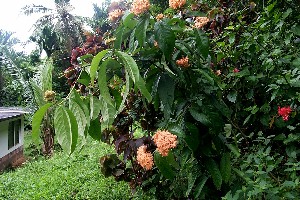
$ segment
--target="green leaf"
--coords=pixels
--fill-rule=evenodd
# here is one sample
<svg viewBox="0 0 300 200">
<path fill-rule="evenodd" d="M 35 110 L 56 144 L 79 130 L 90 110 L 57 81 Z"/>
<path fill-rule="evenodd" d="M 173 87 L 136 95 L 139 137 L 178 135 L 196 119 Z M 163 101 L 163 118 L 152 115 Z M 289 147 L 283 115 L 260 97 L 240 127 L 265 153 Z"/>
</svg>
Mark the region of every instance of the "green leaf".
<svg viewBox="0 0 300 200">
<path fill-rule="evenodd" d="M 145 83 L 139 72 L 139 69 L 136 63 L 132 57 L 125 53 L 120 51 L 116 51 L 115 53 L 122 61 L 124 65 L 126 70 L 128 73 L 130 77 L 136 85 L 137 87 L 146 99 L 150 102 L 152 98 L 146 87 Z"/>
<path fill-rule="evenodd" d="M 49 59 L 45 64 L 43 68 L 41 73 L 42 77 L 41 76 L 42 89 L 44 93 L 47 90 L 52 90 L 52 77 L 53 65 L 51 61 Z"/>
<path fill-rule="evenodd" d="M 184 138 L 185 136 L 185 134 L 183 130 L 178 124 L 179 123 L 170 123 L 168 126 L 167 130 L 173 134 L 181 138 Z"/>
<path fill-rule="evenodd" d="M 75 149 L 78 137 L 78 126 L 75 118 L 72 112 L 68 109 L 62 106 L 58 106 L 55 111 L 54 118 L 54 122 L 55 132 L 59 143 L 65 151 L 69 154 L 71 154 L 74 150 Z"/>
<path fill-rule="evenodd" d="M 125 105 L 126 100 L 130 90 L 130 81 L 129 76 L 127 71 L 125 71 L 125 75 L 126 81 L 125 86 L 125 90 L 123 94 L 123 98 L 118 110 L 118 113 L 120 113 L 123 109 Z"/>
<path fill-rule="evenodd" d="M 209 177 L 203 176 L 200 178 L 201 180 L 197 186 L 196 186 L 194 194 L 196 200 L 198 197 L 199 197 L 206 182 L 208 178 Z"/>
<path fill-rule="evenodd" d="M 295 25 L 297 26 L 292 27 L 291 31 L 295 34 L 295 35 L 300 36 L 300 25 Z"/>
<path fill-rule="evenodd" d="M 30 82 L 34 95 L 34 99 L 38 106 L 40 107 L 44 105 L 46 103 L 44 99 L 44 93 L 42 89 L 32 80 L 30 80 Z"/>
<path fill-rule="evenodd" d="M 240 151 L 239 148 L 232 144 L 226 144 L 226 146 L 237 156 L 235 157 L 240 157 L 241 153 L 240 155 Z"/>
<path fill-rule="evenodd" d="M 219 191 L 221 189 L 222 181 L 222 176 L 218 166 L 216 162 L 211 158 L 210 158 L 205 162 L 206 168 L 210 174 L 212 178 L 214 184 Z"/>
<path fill-rule="evenodd" d="M 136 27 L 135 34 L 136 37 L 138 41 L 140 47 L 143 47 L 145 42 L 146 36 L 146 34 L 147 28 L 149 24 L 149 20 L 150 16 L 149 14 L 146 14 L 142 16 Z"/>
<path fill-rule="evenodd" d="M 188 129 L 190 134 L 186 134 L 185 139 L 184 139 L 190 149 L 194 152 L 196 151 L 200 143 L 199 136 L 199 132 L 198 127 L 193 124 L 188 122 L 187 121 L 186 126 Z"/>
<path fill-rule="evenodd" d="M 123 16 L 122 18 L 124 26 L 128 27 L 128 28 L 132 29 L 136 26 L 137 22 L 134 18 L 134 14 L 129 12 L 126 12 Z"/>
<path fill-rule="evenodd" d="M 90 124 L 88 132 L 91 137 L 95 140 L 100 141 L 102 136 L 101 131 L 101 124 L 99 120 L 100 119 L 95 119 L 91 121 Z"/>
<path fill-rule="evenodd" d="M 99 117 L 99 115 L 101 108 L 102 105 L 100 100 L 96 97 L 91 95 L 89 98 L 90 100 L 90 119 L 94 120 L 95 119 Z"/>
<path fill-rule="evenodd" d="M 98 67 L 103 57 L 107 54 L 108 50 L 104 50 L 100 52 L 93 58 L 90 69 L 90 72 L 91 84 L 94 85 L 94 80 L 96 76 L 96 73 L 98 69 Z"/>
<path fill-rule="evenodd" d="M 89 116 L 86 116 L 85 112 L 83 110 L 79 104 L 74 99 L 70 99 L 69 104 L 69 109 L 71 110 L 75 117 L 77 122 L 78 122 L 78 133 L 79 135 L 84 137 L 85 127 L 86 129 L 87 123 L 87 118 L 89 121 Z M 82 103 L 83 105 L 83 102 Z"/>
<path fill-rule="evenodd" d="M 230 92 L 227 96 L 227 98 L 230 102 L 235 103 L 236 101 L 237 95 L 237 91 L 235 90 L 234 90 L 230 91 Z"/>
<path fill-rule="evenodd" d="M 197 171 L 189 171 L 187 178 L 188 178 L 188 188 L 185 194 L 185 197 L 188 197 L 190 193 L 193 188 L 197 178 L 198 178 L 199 175 L 198 175 Z"/>
<path fill-rule="evenodd" d="M 116 39 L 114 42 L 114 48 L 117 49 L 121 49 L 121 47 L 123 40 L 123 36 L 125 33 L 127 28 L 124 26 L 120 25 L 116 30 L 114 35 Z"/>
<path fill-rule="evenodd" d="M 220 165 L 220 169 L 222 176 L 223 179 L 225 183 L 228 183 L 230 179 L 231 175 L 231 166 L 230 157 L 230 153 L 226 152 L 227 153 L 224 153 L 221 159 Z"/>
<path fill-rule="evenodd" d="M 292 65 L 298 68 L 300 68 L 300 58 L 295 58 L 297 59 L 293 60 Z"/>
<path fill-rule="evenodd" d="M 200 113 L 200 112 L 193 108 L 190 108 L 189 111 L 191 115 L 192 115 L 194 119 L 198 121 L 207 126 L 210 126 L 211 125 L 211 121 L 209 119 L 204 113 Z"/>
<path fill-rule="evenodd" d="M 114 106 L 114 102 L 109 91 L 109 90 L 106 77 L 106 68 L 108 64 L 112 59 L 107 59 L 100 65 L 98 79 L 98 83 L 101 96 L 105 101 L 106 103 L 111 105 Z"/>
<path fill-rule="evenodd" d="M 52 106 L 52 103 L 47 103 L 38 109 L 33 116 L 32 121 L 32 138 L 35 144 L 37 145 L 39 144 L 40 128 L 41 123 L 49 107 Z"/>
<path fill-rule="evenodd" d="M 91 81 L 90 77 L 86 71 L 83 71 L 80 76 L 80 78 L 76 81 L 86 86 L 90 86 L 89 85 Z"/>
<path fill-rule="evenodd" d="M 170 25 L 161 20 L 161 21 L 156 22 L 154 28 L 155 39 L 157 42 L 159 47 L 164 54 L 166 58 L 166 59 L 170 60 L 174 49 L 175 43 L 175 35 Z"/>
<path fill-rule="evenodd" d="M 171 180 L 176 176 L 176 174 L 172 168 L 172 167 L 168 161 L 168 158 L 166 157 L 162 157 L 159 153 L 155 152 L 154 155 L 154 160 L 156 165 L 164 177 Z"/>
<path fill-rule="evenodd" d="M 164 116 L 165 120 L 169 120 L 171 112 L 172 112 L 172 108 L 174 100 L 175 84 L 173 79 L 167 74 L 163 74 L 160 78 L 158 86 L 158 93 L 161 100 L 161 102 L 163 106 Z"/>
<path fill-rule="evenodd" d="M 115 107 L 111 105 L 106 103 L 103 98 L 100 98 L 101 106 L 102 123 L 102 127 L 101 125 L 102 130 L 109 128 L 110 124 L 111 126 L 113 122 L 117 113 L 116 109 Z"/>
<path fill-rule="evenodd" d="M 209 41 L 207 35 L 201 30 L 197 29 L 195 30 L 196 40 L 197 50 L 200 55 L 202 55 L 202 57 L 206 60 L 208 56 L 209 52 Z"/>
</svg>

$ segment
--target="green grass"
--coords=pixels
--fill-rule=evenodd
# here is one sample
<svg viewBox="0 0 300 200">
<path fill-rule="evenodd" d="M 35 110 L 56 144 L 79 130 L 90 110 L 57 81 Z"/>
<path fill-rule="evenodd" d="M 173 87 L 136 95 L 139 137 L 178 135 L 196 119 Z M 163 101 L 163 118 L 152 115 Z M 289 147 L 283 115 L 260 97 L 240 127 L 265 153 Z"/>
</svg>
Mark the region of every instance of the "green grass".
<svg viewBox="0 0 300 200">
<path fill-rule="evenodd" d="M 0 199 L 7 200 L 45 199 L 126 199 L 130 199 L 131 196 L 129 187 L 127 183 L 114 181 L 113 177 L 106 178 L 101 174 L 99 166 L 99 158 L 105 154 L 114 152 L 112 148 L 105 144 L 94 141 L 90 141 L 82 150 L 81 152 L 75 152 L 69 157 L 64 152 L 57 151 L 52 158 L 48 159 L 40 156 L 28 162 L 22 167 L 15 170 L 4 172 L 0 177 Z M 25 155 L 29 155 L 32 151 L 29 147 L 31 143 L 30 135 L 25 135 Z"/>
</svg>

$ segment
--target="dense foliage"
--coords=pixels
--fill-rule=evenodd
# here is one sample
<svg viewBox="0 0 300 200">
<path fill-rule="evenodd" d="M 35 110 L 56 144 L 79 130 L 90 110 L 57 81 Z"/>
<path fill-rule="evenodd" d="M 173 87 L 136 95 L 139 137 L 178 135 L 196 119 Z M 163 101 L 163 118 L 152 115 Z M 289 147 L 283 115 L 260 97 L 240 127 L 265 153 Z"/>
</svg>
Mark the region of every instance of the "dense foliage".
<svg viewBox="0 0 300 200">
<path fill-rule="evenodd" d="M 124 2 L 110 4 L 109 11 L 110 28 L 104 33 L 99 30 L 87 35 L 86 41 L 83 46 L 72 49 L 71 66 L 64 72 L 71 89 L 69 96 L 61 101 L 48 102 L 36 112 L 34 118 L 41 119 L 50 107 L 54 110 L 54 125 L 58 141 L 68 153 L 85 144 L 87 135 L 115 146 L 116 153 L 101 157 L 102 172 L 106 176 L 114 176 L 116 180 L 129 182 L 133 192 L 139 187 L 146 193 L 150 193 L 160 199 L 219 199 L 296 199 L 300 198 L 299 183 L 299 114 L 299 51 L 300 26 L 299 5 L 294 1 L 278 1 L 249 2 L 219 1 L 213 2 L 174 0 L 169 1 L 170 8 L 162 9 L 165 5 L 153 4 L 146 0 L 135 0 L 131 4 Z M 37 135 L 41 120 L 35 120 L 33 124 L 33 133 Z"/>
</svg>

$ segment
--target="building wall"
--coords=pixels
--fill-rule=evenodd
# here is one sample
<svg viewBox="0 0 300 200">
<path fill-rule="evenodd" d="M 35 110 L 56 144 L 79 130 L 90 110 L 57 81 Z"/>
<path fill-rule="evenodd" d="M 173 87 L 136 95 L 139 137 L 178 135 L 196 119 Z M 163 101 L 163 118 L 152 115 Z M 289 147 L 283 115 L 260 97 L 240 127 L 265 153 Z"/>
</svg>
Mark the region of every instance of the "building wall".
<svg viewBox="0 0 300 200">
<path fill-rule="evenodd" d="M 23 147 L 24 139 L 24 120 L 23 116 L 19 116 L 21 117 L 18 117 L 10 119 L 3 121 L 0 122 L 0 158 L 1 158 L 10 153 L 20 148 L 21 147 Z M 10 121 L 13 121 L 18 119 L 21 119 L 21 131 L 19 141 L 20 141 L 19 144 L 18 144 L 13 147 L 9 149 L 8 148 L 8 125 Z"/>
</svg>

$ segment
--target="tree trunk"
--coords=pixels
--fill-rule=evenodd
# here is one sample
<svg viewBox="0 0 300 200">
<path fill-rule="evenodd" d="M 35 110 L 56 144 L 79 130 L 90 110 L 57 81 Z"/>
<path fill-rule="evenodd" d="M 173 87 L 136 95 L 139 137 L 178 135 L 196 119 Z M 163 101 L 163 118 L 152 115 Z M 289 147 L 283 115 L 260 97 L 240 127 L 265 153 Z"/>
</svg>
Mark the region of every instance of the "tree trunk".
<svg viewBox="0 0 300 200">
<path fill-rule="evenodd" d="M 43 140 L 43 144 L 42 151 L 45 156 L 51 157 L 53 155 L 54 147 L 54 134 L 52 129 L 50 128 L 46 128 L 45 130 L 44 128 Z"/>
</svg>

